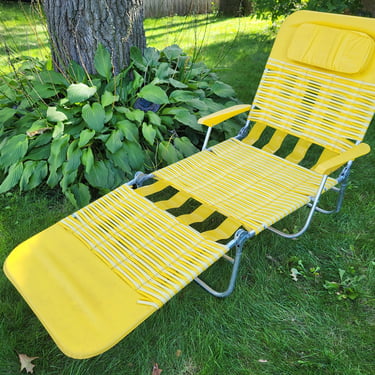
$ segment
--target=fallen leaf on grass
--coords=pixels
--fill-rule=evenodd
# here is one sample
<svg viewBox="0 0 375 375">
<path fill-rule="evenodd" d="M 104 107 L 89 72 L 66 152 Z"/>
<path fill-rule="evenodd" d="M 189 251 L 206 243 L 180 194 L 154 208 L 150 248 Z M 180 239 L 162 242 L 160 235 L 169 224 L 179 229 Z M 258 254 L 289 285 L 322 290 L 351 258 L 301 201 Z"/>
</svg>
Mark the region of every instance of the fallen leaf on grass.
<svg viewBox="0 0 375 375">
<path fill-rule="evenodd" d="M 21 367 L 20 371 L 21 371 L 26 368 L 26 372 L 29 373 L 33 373 L 33 369 L 35 366 L 36 365 L 32 364 L 32 361 L 40 357 L 29 357 L 25 354 L 18 354 L 19 359 L 20 361 Z"/>
<path fill-rule="evenodd" d="M 296 268 L 291 268 L 291 272 L 290 276 L 291 276 L 293 280 L 297 282 L 298 280 L 298 275 L 302 275 L 301 274 Z"/>
<path fill-rule="evenodd" d="M 160 375 L 162 371 L 162 369 L 159 369 L 159 367 L 157 363 L 155 363 L 153 367 L 152 375 Z"/>
</svg>

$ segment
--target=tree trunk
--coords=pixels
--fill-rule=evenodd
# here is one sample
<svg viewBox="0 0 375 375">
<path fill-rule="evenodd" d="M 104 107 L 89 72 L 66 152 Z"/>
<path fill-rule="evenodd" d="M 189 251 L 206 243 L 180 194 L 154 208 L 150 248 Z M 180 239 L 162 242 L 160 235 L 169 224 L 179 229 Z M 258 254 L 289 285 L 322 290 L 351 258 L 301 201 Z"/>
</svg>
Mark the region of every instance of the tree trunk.
<svg viewBox="0 0 375 375">
<path fill-rule="evenodd" d="M 130 47 L 136 46 L 143 50 L 146 44 L 143 22 L 143 0 L 42 0 L 44 11 L 46 16 L 51 43 L 52 52 L 55 68 L 64 71 L 72 59 L 86 69 L 88 73 L 94 73 L 94 55 L 100 42 L 110 52 L 115 74 L 128 65 Z"/>
<path fill-rule="evenodd" d="M 375 17 L 375 4 L 374 0 L 362 0 L 362 4 L 365 11 L 368 12 L 371 17 Z"/>
<path fill-rule="evenodd" d="M 250 14 L 252 9 L 250 0 L 220 0 L 219 10 L 223 15 L 232 17 L 235 16 L 241 16 Z"/>
</svg>

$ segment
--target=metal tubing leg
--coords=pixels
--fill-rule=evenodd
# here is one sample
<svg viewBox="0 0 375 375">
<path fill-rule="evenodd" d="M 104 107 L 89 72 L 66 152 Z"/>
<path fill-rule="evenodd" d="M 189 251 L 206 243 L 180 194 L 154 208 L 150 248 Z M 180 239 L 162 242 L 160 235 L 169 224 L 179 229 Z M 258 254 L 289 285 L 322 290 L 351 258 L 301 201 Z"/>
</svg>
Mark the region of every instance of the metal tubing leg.
<svg viewBox="0 0 375 375">
<path fill-rule="evenodd" d="M 340 210 L 342 206 L 344 198 L 345 191 L 347 187 L 350 173 L 350 169 L 353 162 L 349 162 L 345 168 L 344 168 L 339 177 L 338 180 L 341 185 L 336 191 L 338 192 L 338 198 L 336 203 L 336 207 L 332 210 L 326 210 L 319 207 L 316 207 L 316 211 L 326 214 L 338 213 Z"/>
<path fill-rule="evenodd" d="M 341 208 L 343 203 L 344 195 L 347 186 L 347 182 L 346 181 L 341 183 L 341 187 L 335 191 L 338 193 L 338 197 L 336 202 L 336 206 L 335 208 L 331 210 L 327 210 L 317 206 L 316 209 L 317 212 L 325 214 L 330 214 L 337 213 L 339 212 Z M 312 206 L 310 205 L 309 205 L 310 207 Z"/>
<path fill-rule="evenodd" d="M 316 210 L 319 199 L 323 191 L 326 182 L 329 176 L 325 175 L 324 175 L 322 179 L 316 196 L 312 204 L 311 203 L 311 208 L 308 216 L 304 226 L 303 225 L 302 229 L 295 233 L 289 234 L 283 232 L 271 226 L 270 225 L 267 229 L 283 237 L 293 239 L 291 238 L 296 238 L 303 234 L 308 228 L 311 222 L 313 215 Z"/>
<path fill-rule="evenodd" d="M 220 298 L 224 298 L 228 296 L 233 292 L 235 285 L 239 269 L 243 246 L 245 240 L 253 236 L 254 234 L 242 230 L 238 232 L 236 242 L 235 240 L 236 253 L 234 259 L 224 257 L 233 264 L 232 271 L 228 287 L 225 291 L 221 292 L 216 291 L 203 281 L 199 277 L 194 279 L 201 287 L 214 296 Z"/>
</svg>

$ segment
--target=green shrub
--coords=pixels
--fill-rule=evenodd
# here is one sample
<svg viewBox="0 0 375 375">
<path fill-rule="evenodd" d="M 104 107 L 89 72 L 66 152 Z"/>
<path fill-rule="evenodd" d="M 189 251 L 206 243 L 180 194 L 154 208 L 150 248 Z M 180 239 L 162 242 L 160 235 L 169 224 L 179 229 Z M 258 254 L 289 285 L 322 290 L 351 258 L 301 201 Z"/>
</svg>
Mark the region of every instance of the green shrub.
<svg viewBox="0 0 375 375">
<path fill-rule="evenodd" d="M 361 14 L 363 7 L 361 0 L 284 0 L 253 0 L 252 2 L 254 13 L 259 17 L 270 17 L 274 21 L 280 17 L 284 17 L 299 9 L 307 9 L 317 11 L 333 13 L 340 13 Z"/>
<path fill-rule="evenodd" d="M 132 177 L 135 171 L 140 170 L 148 172 L 192 154 L 201 146 L 205 129 L 196 122 L 198 118 L 236 103 L 234 91 L 230 86 L 218 80 L 215 74 L 202 63 L 193 61 L 178 46 L 174 45 L 160 51 L 148 47 L 143 54 L 136 48 L 131 49 L 131 62 L 128 68 L 117 75 L 113 76 L 110 55 L 104 47 L 99 46 L 95 56 L 96 75 L 87 75 L 81 66 L 73 62 L 65 74 L 55 72 L 50 63 L 44 63 L 36 59 L 23 59 L 11 75 L 3 76 L 0 88 L 0 194 L 18 186 L 21 191 L 31 190 L 44 183 L 51 188 L 59 187 L 70 201 L 76 206 L 84 206 L 95 196 L 109 191 Z M 235 134 L 241 126 L 233 121 L 229 121 L 223 126 L 217 126 L 213 132 L 213 143 Z"/>
</svg>

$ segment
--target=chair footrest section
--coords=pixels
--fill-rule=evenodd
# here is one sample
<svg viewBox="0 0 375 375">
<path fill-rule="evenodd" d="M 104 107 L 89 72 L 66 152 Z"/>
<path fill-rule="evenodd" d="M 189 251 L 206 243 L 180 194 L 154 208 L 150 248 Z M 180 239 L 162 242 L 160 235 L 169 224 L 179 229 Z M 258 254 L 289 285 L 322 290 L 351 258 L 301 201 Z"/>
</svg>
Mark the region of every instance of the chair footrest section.
<svg viewBox="0 0 375 375">
<path fill-rule="evenodd" d="M 158 208 L 150 201 L 136 193 L 128 185 L 124 185 L 21 244 L 9 255 L 4 266 L 5 273 L 31 307 L 62 351 L 69 356 L 76 358 L 87 358 L 101 353 L 114 345 L 219 258 L 229 250 L 226 246 L 204 239 L 199 232 L 178 222 L 172 215 Z"/>
</svg>

